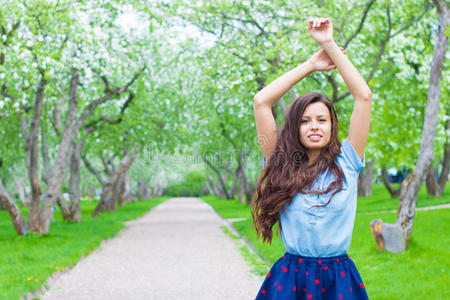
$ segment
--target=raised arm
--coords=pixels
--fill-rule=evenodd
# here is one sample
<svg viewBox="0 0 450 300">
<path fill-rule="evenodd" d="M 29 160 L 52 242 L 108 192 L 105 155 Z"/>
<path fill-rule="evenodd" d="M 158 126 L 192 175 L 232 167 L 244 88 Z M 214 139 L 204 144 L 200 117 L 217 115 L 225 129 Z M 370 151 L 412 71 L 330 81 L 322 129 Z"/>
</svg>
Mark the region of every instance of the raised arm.
<svg viewBox="0 0 450 300">
<path fill-rule="evenodd" d="M 268 160 L 276 144 L 278 136 L 277 133 L 276 123 L 271 110 L 272 106 L 291 88 L 309 74 L 315 71 L 325 71 L 335 69 L 335 65 L 325 51 L 321 49 L 305 62 L 296 67 L 275 80 L 256 94 L 253 99 L 255 120 L 258 137 L 264 157 Z M 338 50 L 343 52 L 345 54 L 344 49 Z"/>
<path fill-rule="evenodd" d="M 317 18 L 309 21 L 308 30 L 315 41 L 321 45 L 336 66 L 350 92 L 355 99 L 355 103 L 350 122 L 348 136 L 349 141 L 355 149 L 362 160 L 370 126 L 371 100 L 372 93 L 367 84 L 347 57 L 343 55 L 335 43 L 333 37 L 333 28 L 331 22 L 328 18 Z"/>
<path fill-rule="evenodd" d="M 266 160 L 268 160 L 275 147 L 278 137 L 276 123 L 271 110 L 272 106 L 293 86 L 309 74 L 314 71 L 313 67 L 310 62 L 307 61 L 291 70 L 280 77 L 261 90 L 255 95 L 253 100 L 254 112 L 256 126 L 258 138 L 263 153 Z"/>
</svg>

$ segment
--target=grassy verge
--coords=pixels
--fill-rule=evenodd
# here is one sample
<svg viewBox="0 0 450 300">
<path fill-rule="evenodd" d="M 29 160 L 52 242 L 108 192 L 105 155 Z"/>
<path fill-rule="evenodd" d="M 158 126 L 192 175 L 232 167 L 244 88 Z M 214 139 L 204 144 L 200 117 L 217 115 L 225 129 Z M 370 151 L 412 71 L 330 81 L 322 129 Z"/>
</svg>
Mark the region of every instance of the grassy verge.
<svg viewBox="0 0 450 300">
<path fill-rule="evenodd" d="M 371 196 L 358 198 L 358 202 L 357 206 L 358 212 L 369 212 L 389 210 L 398 210 L 399 198 L 391 198 L 389 193 L 383 184 L 374 184 L 372 187 L 373 194 Z M 418 196 L 417 207 L 431 206 L 450 203 L 450 184 L 447 184 L 444 190 L 443 195 L 438 197 L 434 197 L 428 196 L 425 185 L 423 185 L 420 191 Z"/>
<path fill-rule="evenodd" d="M 261 258 L 261 257 L 256 254 L 251 252 L 246 245 L 241 242 L 241 237 L 234 234 L 232 232 L 227 226 L 220 226 L 223 230 L 230 238 L 234 240 L 240 251 L 240 252 L 244 259 L 251 268 L 251 272 L 259 276 L 265 276 L 271 267 L 265 262 Z"/>
<path fill-rule="evenodd" d="M 9 214 L 5 211 L 0 211 L 0 248 L 2 252 L 0 259 L 0 299 L 18 299 L 28 292 L 39 290 L 46 280 L 55 272 L 62 271 L 75 265 L 81 257 L 86 256 L 99 246 L 102 241 L 115 236 L 121 229 L 125 227 L 124 222 L 143 216 L 148 210 L 168 199 L 168 197 L 158 197 L 150 200 L 140 201 L 133 203 L 128 203 L 114 212 L 105 212 L 94 218 L 90 217 L 98 201 L 82 201 L 81 205 L 82 213 L 82 221 L 78 223 L 69 223 L 64 221 L 59 210 L 54 213 L 55 220 L 51 225 L 48 235 L 40 236 L 34 233 L 30 233 L 25 236 L 18 236 L 13 228 Z M 27 215 L 27 211 L 23 212 Z"/>
<path fill-rule="evenodd" d="M 396 213 L 360 214 L 367 211 L 396 209 L 398 199 L 389 203 L 385 203 L 380 199 L 384 197 L 379 195 L 380 190 L 374 189 L 374 196 L 358 199 L 358 212 L 356 217 L 351 246 L 348 253 L 355 263 L 364 281 L 370 299 L 450 299 L 450 292 L 447 287 L 450 283 L 448 272 L 450 267 L 450 262 L 448 258 L 450 254 L 450 237 L 449 233 L 450 223 L 450 209 L 445 209 L 416 212 L 412 236 L 406 252 L 396 254 L 385 252 L 379 253 L 375 242 L 369 228 L 369 222 L 376 218 L 381 218 L 384 222 L 394 223 Z M 249 207 L 233 200 L 228 200 L 212 197 L 203 197 L 223 218 L 243 217 L 248 219 L 243 221 L 233 222 L 233 227 L 251 243 L 261 257 L 273 263 L 285 252 L 280 237 L 273 238 L 272 245 L 263 244 L 257 237 L 252 227 L 252 222 L 249 211 Z M 418 206 L 426 206 L 423 202 L 433 205 L 450 202 L 448 185 L 445 194 L 439 199 L 431 199 L 423 198 L 423 193 L 419 195 Z M 385 196 L 384 201 L 388 201 Z"/>
</svg>

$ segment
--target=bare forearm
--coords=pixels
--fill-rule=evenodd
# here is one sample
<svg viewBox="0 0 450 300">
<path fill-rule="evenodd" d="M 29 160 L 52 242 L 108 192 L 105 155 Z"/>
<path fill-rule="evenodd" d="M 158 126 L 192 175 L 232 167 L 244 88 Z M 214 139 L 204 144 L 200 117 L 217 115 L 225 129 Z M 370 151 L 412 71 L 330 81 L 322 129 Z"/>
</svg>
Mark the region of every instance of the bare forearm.
<svg viewBox="0 0 450 300">
<path fill-rule="evenodd" d="M 312 64 L 307 61 L 302 64 L 291 70 L 278 78 L 257 93 L 254 97 L 254 105 L 266 105 L 271 107 L 290 89 L 298 82 L 300 81 L 309 74 L 314 71 Z"/>
<path fill-rule="evenodd" d="M 347 57 L 342 52 L 333 40 L 322 44 L 321 45 L 328 55 L 333 61 L 341 75 L 350 92 L 356 100 L 363 99 L 367 99 L 371 97 L 371 93 L 370 89 L 365 81 Z"/>
</svg>

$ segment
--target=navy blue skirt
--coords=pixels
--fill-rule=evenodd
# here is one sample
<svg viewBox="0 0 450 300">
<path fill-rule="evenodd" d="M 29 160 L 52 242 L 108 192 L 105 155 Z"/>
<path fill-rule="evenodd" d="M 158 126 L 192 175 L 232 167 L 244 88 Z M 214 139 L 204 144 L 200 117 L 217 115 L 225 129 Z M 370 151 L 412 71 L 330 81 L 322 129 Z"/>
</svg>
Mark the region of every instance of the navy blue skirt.
<svg viewBox="0 0 450 300">
<path fill-rule="evenodd" d="M 350 299 L 368 299 L 365 288 L 359 273 L 354 263 L 347 254 L 333 257 L 307 257 L 295 255 L 286 252 L 283 256 L 276 261 L 267 275 L 255 299 L 284 299 L 325 299 L 329 300 Z"/>
</svg>

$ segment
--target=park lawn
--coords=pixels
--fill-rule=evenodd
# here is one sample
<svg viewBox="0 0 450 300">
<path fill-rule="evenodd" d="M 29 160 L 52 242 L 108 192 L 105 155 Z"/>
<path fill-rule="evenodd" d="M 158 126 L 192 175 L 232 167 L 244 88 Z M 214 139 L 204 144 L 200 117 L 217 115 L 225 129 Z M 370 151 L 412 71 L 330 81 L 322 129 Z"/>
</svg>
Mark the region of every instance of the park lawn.
<svg viewBox="0 0 450 300">
<path fill-rule="evenodd" d="M 358 198 L 357 207 L 358 212 L 369 212 L 373 211 L 394 210 L 398 210 L 399 198 L 391 198 L 389 193 L 383 184 L 373 184 L 372 189 L 373 194 L 371 196 L 363 197 Z M 423 207 L 450 203 L 450 184 L 447 183 L 444 189 L 443 195 L 438 197 L 428 196 L 425 185 L 422 186 L 419 192 L 417 204 L 417 208 Z"/>
<path fill-rule="evenodd" d="M 121 229 L 125 227 L 124 222 L 135 219 L 143 215 L 152 208 L 170 198 L 168 197 L 158 197 L 148 200 L 142 200 L 135 203 L 128 203 L 116 211 L 102 213 L 95 218 L 90 216 L 99 201 L 81 201 L 82 217 L 81 223 L 70 223 L 63 221 L 61 213 L 58 209 L 54 215 L 55 219 L 47 235 L 40 236 L 34 233 L 30 233 L 25 236 L 18 236 L 12 225 L 11 219 L 8 212 L 0 210 L 0 248 L 2 252 L 0 259 L 0 299 L 18 299 L 25 294 L 39 289 L 53 273 L 72 267 L 83 257 L 89 254 L 100 245 L 103 240 L 114 237 Z M 24 210 L 25 216 L 29 215 L 28 210 Z"/>
<path fill-rule="evenodd" d="M 357 266 L 365 285 L 370 299 L 450 299 L 450 291 L 447 287 L 450 283 L 448 272 L 450 265 L 448 258 L 450 254 L 450 237 L 449 233 L 450 221 L 450 209 L 444 209 L 424 211 L 416 211 L 412 235 L 406 252 L 396 254 L 385 252 L 379 253 L 373 237 L 370 231 L 369 224 L 373 219 L 380 218 L 384 221 L 390 223 L 395 222 L 396 213 L 359 213 L 371 211 L 374 204 L 381 200 L 377 189 L 373 189 L 376 195 L 358 199 L 358 212 L 356 216 L 352 242 L 348 253 Z M 254 247 L 257 252 L 268 264 L 268 269 L 285 251 L 279 236 L 275 236 L 271 245 L 263 244 L 261 239 L 257 239 L 256 234 L 252 227 L 252 221 L 249 211 L 249 207 L 235 201 L 211 197 L 201 197 L 207 202 L 224 218 L 233 218 L 230 212 L 238 210 L 237 216 L 242 217 L 248 216 L 248 220 L 232 222 L 234 228 L 243 235 Z M 443 199 L 433 199 L 431 205 L 438 203 L 450 203 L 448 185 Z M 381 204 L 381 210 L 396 209 L 389 204 Z M 421 193 L 418 203 L 427 201 Z M 372 199 L 367 206 L 363 200 Z"/>
</svg>

